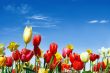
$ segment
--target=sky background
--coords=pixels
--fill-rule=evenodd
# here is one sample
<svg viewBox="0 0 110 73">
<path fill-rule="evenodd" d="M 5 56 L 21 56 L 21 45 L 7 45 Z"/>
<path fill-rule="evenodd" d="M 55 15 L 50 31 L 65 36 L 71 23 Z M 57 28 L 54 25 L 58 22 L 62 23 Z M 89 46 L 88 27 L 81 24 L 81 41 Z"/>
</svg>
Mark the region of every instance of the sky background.
<svg viewBox="0 0 110 73">
<path fill-rule="evenodd" d="M 33 28 L 33 35 L 36 34 L 41 34 L 42 38 L 41 45 L 40 43 L 40 48 L 45 51 L 49 48 L 49 44 L 52 42 L 56 42 L 58 45 L 58 52 L 60 52 L 61 54 L 62 48 L 63 48 L 68 44 L 70 43 L 74 45 L 74 52 L 78 52 L 79 53 L 83 52 L 88 48 L 92 49 L 94 52 L 98 52 L 95 50 L 99 49 L 104 46 L 105 47 L 110 47 L 110 0 L 0 0 L 0 28 L 1 26 L 0 33 L 0 43 L 1 43 L 5 44 L 6 48 L 8 46 L 9 42 L 14 41 L 20 44 L 19 50 L 20 48 L 20 50 L 25 47 L 23 46 L 25 45 L 22 37 L 23 36 L 23 32 L 26 25 L 31 25 Z M 33 49 L 32 42 L 32 40 L 28 45 L 29 50 L 30 49 Z M 9 50 L 6 50 L 6 55 L 10 55 L 10 54 Z"/>
</svg>

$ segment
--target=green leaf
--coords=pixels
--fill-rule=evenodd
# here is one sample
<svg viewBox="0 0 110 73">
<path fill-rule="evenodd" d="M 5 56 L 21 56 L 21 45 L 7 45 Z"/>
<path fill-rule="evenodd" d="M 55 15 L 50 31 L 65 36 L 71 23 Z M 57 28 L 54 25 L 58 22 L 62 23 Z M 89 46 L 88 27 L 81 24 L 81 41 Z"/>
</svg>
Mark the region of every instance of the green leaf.
<svg viewBox="0 0 110 73">
<path fill-rule="evenodd" d="M 94 72 L 88 71 L 84 71 L 81 73 L 92 73 Z"/>
</svg>

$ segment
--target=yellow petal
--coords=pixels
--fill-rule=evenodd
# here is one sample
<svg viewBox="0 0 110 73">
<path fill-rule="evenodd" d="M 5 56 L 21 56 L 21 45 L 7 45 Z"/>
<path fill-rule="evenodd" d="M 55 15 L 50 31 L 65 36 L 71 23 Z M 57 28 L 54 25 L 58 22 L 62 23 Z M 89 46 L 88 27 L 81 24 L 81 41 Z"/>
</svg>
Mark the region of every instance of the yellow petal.
<svg viewBox="0 0 110 73">
<path fill-rule="evenodd" d="M 90 49 L 85 50 L 90 54 L 91 52 L 92 54 L 92 50 Z"/>
<path fill-rule="evenodd" d="M 74 48 L 75 47 L 71 44 L 69 44 L 68 43 L 67 48 L 73 50 Z"/>
<path fill-rule="evenodd" d="M 62 59 L 62 55 L 61 54 L 57 52 L 55 55 L 55 56 L 57 60 L 58 61 Z"/>
<path fill-rule="evenodd" d="M 24 30 L 23 37 L 25 44 L 27 44 L 31 41 L 32 35 L 32 27 L 30 26 L 31 27 L 27 26 L 26 26 Z"/>
</svg>

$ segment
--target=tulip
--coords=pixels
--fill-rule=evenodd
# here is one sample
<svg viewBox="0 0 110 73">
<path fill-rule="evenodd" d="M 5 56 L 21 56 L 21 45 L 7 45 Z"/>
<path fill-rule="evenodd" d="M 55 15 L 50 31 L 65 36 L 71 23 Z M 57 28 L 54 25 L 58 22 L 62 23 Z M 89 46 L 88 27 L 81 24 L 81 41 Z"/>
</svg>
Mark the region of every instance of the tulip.
<svg viewBox="0 0 110 73">
<path fill-rule="evenodd" d="M 52 55 L 49 49 L 44 55 L 44 60 L 45 58 L 46 63 L 49 63 L 52 57 Z"/>
<path fill-rule="evenodd" d="M 0 57 L 0 67 L 1 67 L 5 66 L 6 58 L 7 57 L 1 56 Z"/>
<path fill-rule="evenodd" d="M 67 48 L 63 48 L 62 55 L 64 58 L 67 56 L 69 57 L 70 53 L 72 53 L 72 50 Z"/>
<path fill-rule="evenodd" d="M 11 67 L 13 65 L 13 61 L 12 57 L 6 57 L 6 65 L 7 67 Z"/>
<path fill-rule="evenodd" d="M 55 43 L 51 43 L 50 46 L 50 51 L 52 54 L 53 56 L 57 51 L 58 45 Z"/>
<path fill-rule="evenodd" d="M 75 53 L 71 54 L 70 54 L 69 58 L 71 63 L 72 63 L 77 60 L 77 61 L 81 61 L 80 56 L 79 54 Z"/>
<path fill-rule="evenodd" d="M 33 50 L 35 55 L 38 57 L 42 57 L 43 53 L 43 52 L 39 47 L 35 48 L 34 46 L 34 50 Z"/>
<path fill-rule="evenodd" d="M 35 35 L 33 38 L 33 43 L 34 47 L 38 47 L 41 41 L 41 35 Z"/>
<path fill-rule="evenodd" d="M 61 69 L 62 71 L 67 70 L 68 70 L 72 67 L 68 64 L 64 63 L 61 64 Z"/>
<path fill-rule="evenodd" d="M 39 73 L 48 73 L 49 71 L 49 69 L 40 68 L 38 72 Z"/>
<path fill-rule="evenodd" d="M 106 66 L 104 62 L 99 62 L 98 64 L 93 66 L 93 71 L 99 71 L 100 69 L 101 68 L 102 68 L 102 72 L 106 67 Z"/>
<path fill-rule="evenodd" d="M 17 51 L 13 51 L 12 54 L 13 59 L 16 61 L 20 59 L 20 54 L 19 50 L 15 50 Z"/>
<path fill-rule="evenodd" d="M 92 50 L 90 49 L 85 50 L 90 54 L 92 53 Z"/>
<path fill-rule="evenodd" d="M 7 47 L 11 52 L 17 50 L 17 48 L 20 46 L 15 42 L 10 42 L 9 46 Z"/>
<path fill-rule="evenodd" d="M 21 54 L 20 58 L 22 62 L 29 62 L 27 61 L 31 60 L 32 56 L 33 58 L 34 52 L 25 48 L 23 48 L 21 52 Z"/>
<path fill-rule="evenodd" d="M 84 67 L 84 63 L 80 61 L 77 61 L 77 60 L 73 62 L 72 65 L 75 70 L 79 70 L 78 71 L 83 69 Z"/>
<path fill-rule="evenodd" d="M 92 61 L 92 62 L 96 60 L 97 59 L 97 55 L 92 53 L 90 55 L 90 61 Z"/>
<path fill-rule="evenodd" d="M 88 63 L 89 58 L 89 54 L 86 52 L 82 52 L 84 53 L 81 53 L 80 57 L 82 62 L 86 63 L 87 61 Z"/>
<path fill-rule="evenodd" d="M 55 55 L 57 61 L 60 61 L 62 58 L 61 54 L 57 52 Z"/>
<path fill-rule="evenodd" d="M 26 26 L 24 30 L 23 37 L 25 44 L 27 44 L 31 41 L 32 35 L 32 27 L 30 26 L 31 27 L 27 26 Z"/>
</svg>

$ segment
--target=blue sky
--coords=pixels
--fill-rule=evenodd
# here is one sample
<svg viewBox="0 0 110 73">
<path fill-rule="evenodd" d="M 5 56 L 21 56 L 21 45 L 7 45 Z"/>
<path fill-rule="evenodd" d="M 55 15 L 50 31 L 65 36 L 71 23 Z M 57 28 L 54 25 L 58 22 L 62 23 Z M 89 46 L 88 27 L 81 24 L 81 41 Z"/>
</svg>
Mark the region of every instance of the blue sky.
<svg viewBox="0 0 110 73">
<path fill-rule="evenodd" d="M 31 25 L 33 28 L 33 34 L 41 34 L 42 36 L 42 41 L 40 45 L 41 49 L 46 50 L 49 48 L 49 44 L 52 42 L 54 42 L 58 43 L 59 48 L 58 49 L 59 52 L 61 52 L 62 48 L 66 46 L 66 45 L 70 43 L 74 45 L 75 48 L 74 51 L 79 53 L 84 51 L 88 48 L 90 48 L 96 52 L 95 50 L 100 48 L 104 46 L 105 47 L 110 47 L 110 0 L 0 0 L 0 28 L 1 26 L 0 35 L 0 43 L 4 43 L 6 46 L 12 41 L 18 42 L 20 44 L 20 48 L 18 49 L 22 49 L 24 46 L 24 44 L 22 36 L 24 28 L 27 25 Z M 28 46 L 29 49 L 33 49 L 32 42 L 30 42 L 30 43 Z M 9 50 L 8 49 L 6 55 L 10 54 L 9 53 Z"/>
</svg>

